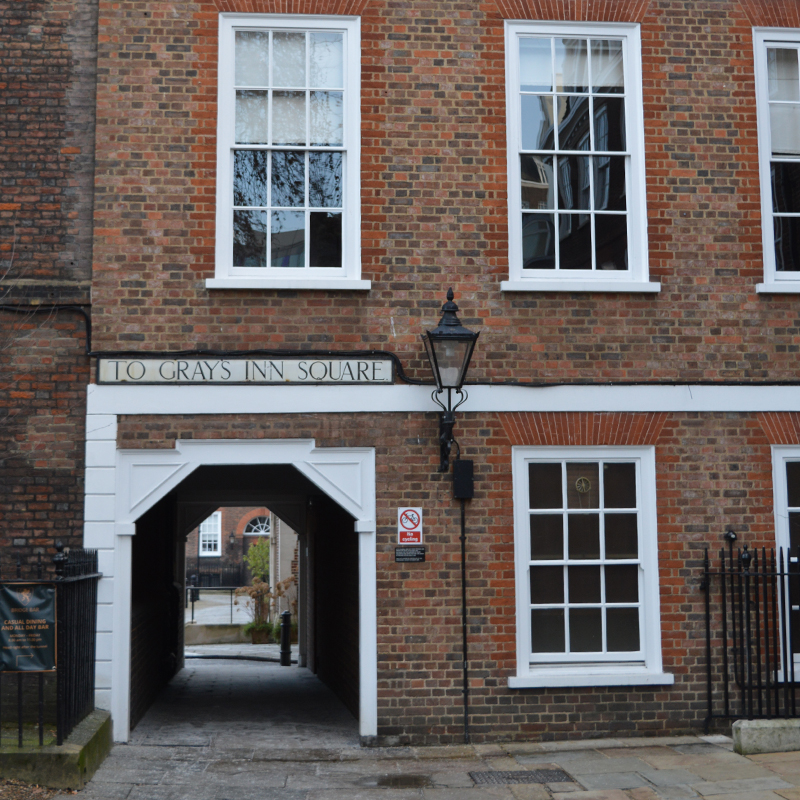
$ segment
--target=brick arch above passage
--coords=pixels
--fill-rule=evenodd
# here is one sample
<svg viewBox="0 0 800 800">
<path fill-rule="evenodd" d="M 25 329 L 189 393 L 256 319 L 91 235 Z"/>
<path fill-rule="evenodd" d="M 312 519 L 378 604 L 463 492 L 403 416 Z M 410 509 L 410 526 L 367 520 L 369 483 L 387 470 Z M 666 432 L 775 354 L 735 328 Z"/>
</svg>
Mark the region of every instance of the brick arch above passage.
<svg viewBox="0 0 800 800">
<path fill-rule="evenodd" d="M 642 22 L 651 0 L 494 0 L 494 4 L 503 19 L 521 19 L 590 22 Z"/>
<path fill-rule="evenodd" d="M 607 445 L 629 446 L 655 444 L 667 417 L 667 413 L 585 412 L 517 412 L 500 415 L 501 423 L 510 443 L 514 445 L 537 445 L 584 446 Z"/>
</svg>

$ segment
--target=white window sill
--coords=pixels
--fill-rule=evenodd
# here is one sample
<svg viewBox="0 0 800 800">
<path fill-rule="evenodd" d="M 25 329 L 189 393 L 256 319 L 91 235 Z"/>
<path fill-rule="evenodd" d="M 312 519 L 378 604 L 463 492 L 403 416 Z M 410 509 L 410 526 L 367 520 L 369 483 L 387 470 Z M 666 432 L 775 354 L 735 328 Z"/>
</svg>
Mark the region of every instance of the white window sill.
<svg viewBox="0 0 800 800">
<path fill-rule="evenodd" d="M 800 294 L 800 281 L 783 281 L 781 282 L 768 282 L 757 284 L 756 291 L 760 294 Z"/>
<path fill-rule="evenodd" d="M 526 292 L 612 292 L 631 293 L 635 292 L 648 293 L 658 293 L 661 289 L 661 284 L 656 282 L 609 280 L 559 280 L 537 279 L 526 279 L 522 280 L 510 280 L 501 282 L 501 291 Z"/>
<path fill-rule="evenodd" d="M 365 291 L 371 289 L 371 280 L 331 278 L 327 279 L 272 278 L 232 278 L 215 278 L 206 280 L 206 288 L 211 289 L 280 289 L 303 290 L 356 290 Z"/>
<path fill-rule="evenodd" d="M 534 673 L 523 676 L 513 676 L 508 679 L 508 686 L 513 689 L 558 687 L 627 686 L 660 685 L 674 685 L 674 675 L 661 672 L 653 672 L 645 670 L 606 671 L 601 668 L 592 671 L 584 670 L 563 670 L 543 672 L 539 674 Z"/>
<path fill-rule="evenodd" d="M 207 553 L 200 553 L 199 556 L 201 558 L 210 558 L 212 557 L 217 558 L 221 557 L 221 553 L 219 552 L 213 553 L 209 553 L 205 552 Z"/>
</svg>

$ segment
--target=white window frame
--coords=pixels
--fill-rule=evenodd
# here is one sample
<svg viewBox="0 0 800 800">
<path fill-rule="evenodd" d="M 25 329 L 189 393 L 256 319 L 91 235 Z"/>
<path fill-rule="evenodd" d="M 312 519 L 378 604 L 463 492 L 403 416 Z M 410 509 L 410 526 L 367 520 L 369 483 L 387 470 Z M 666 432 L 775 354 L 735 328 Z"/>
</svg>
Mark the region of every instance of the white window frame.
<svg viewBox="0 0 800 800">
<path fill-rule="evenodd" d="M 221 512 L 215 511 L 200 524 L 198 528 L 198 553 L 199 557 L 220 557 L 222 553 L 221 548 Z M 214 537 L 216 544 L 216 550 L 212 552 L 203 550 L 203 541 L 204 537 Z"/>
<path fill-rule="evenodd" d="M 776 546 L 784 549 L 788 552 L 790 540 L 788 492 L 786 473 L 786 463 L 800 460 L 800 445 L 772 445 L 773 479 L 774 512 L 775 522 Z M 795 656 L 800 658 L 800 652 Z"/>
<path fill-rule="evenodd" d="M 505 25 L 506 67 L 509 264 L 509 280 L 500 282 L 502 291 L 659 292 L 661 283 L 649 281 L 644 141 L 640 28 L 639 24 L 631 24 L 506 21 Z M 614 38 L 623 40 L 627 154 L 629 158 L 627 174 L 628 261 L 630 269 L 624 271 L 582 270 L 523 270 L 520 176 L 521 124 L 518 38 L 529 35 L 604 38 Z"/>
<path fill-rule="evenodd" d="M 772 191 L 770 170 L 771 148 L 767 58 L 767 50 L 770 44 L 792 44 L 800 47 L 800 29 L 772 28 L 755 29 L 753 28 L 754 65 L 758 134 L 759 168 L 760 178 L 764 282 L 757 285 L 757 293 L 800 293 L 800 272 L 778 272 L 776 267 Z"/>
<path fill-rule="evenodd" d="M 543 447 L 517 446 L 512 448 L 515 539 L 517 639 L 517 673 L 508 679 L 509 688 L 635 685 L 671 685 L 675 677 L 662 671 L 657 533 L 655 448 L 651 446 L 629 447 Z M 584 660 L 577 656 L 554 659 L 551 654 L 532 654 L 530 640 L 530 595 L 528 571 L 530 560 L 530 536 L 528 482 L 528 463 L 560 461 L 610 461 L 635 462 L 637 471 L 637 500 L 639 523 L 641 615 L 640 620 L 641 654 L 632 660 L 624 654 L 601 661 L 591 661 L 591 654 Z"/>
<path fill-rule="evenodd" d="M 272 515 L 256 515 L 247 522 L 243 531 L 243 536 L 264 537 L 270 537 L 272 533 Z M 264 532 L 248 531 L 248 528 L 253 521 L 257 519 L 262 519 L 262 518 L 266 520 L 266 524 L 267 530 Z"/>
<path fill-rule="evenodd" d="M 216 223 L 215 278 L 206 279 L 206 287 L 212 289 L 248 289 L 369 290 L 372 282 L 361 279 L 360 207 L 360 19 L 356 17 L 307 15 L 289 15 L 221 13 L 219 19 Z M 232 262 L 233 153 L 235 146 L 235 93 L 234 88 L 235 32 L 245 30 L 285 30 L 304 31 L 319 30 L 344 33 L 344 153 L 342 232 L 342 268 L 234 268 Z"/>
</svg>

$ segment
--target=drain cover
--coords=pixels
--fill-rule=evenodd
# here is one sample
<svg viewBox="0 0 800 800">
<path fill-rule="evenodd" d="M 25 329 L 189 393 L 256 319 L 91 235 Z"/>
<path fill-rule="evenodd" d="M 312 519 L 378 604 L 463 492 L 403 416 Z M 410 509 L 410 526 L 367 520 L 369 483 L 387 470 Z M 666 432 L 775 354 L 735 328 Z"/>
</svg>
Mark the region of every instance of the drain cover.
<svg viewBox="0 0 800 800">
<path fill-rule="evenodd" d="M 472 772 L 468 773 L 476 785 L 497 784 L 537 784 L 563 782 L 568 782 L 573 779 L 565 772 L 559 769 L 538 769 L 534 770 L 500 771 Z"/>
<path fill-rule="evenodd" d="M 374 785 L 385 788 L 411 788 L 428 787 L 432 785 L 430 776 L 426 775 L 412 774 L 401 774 L 399 775 L 385 775 L 378 777 Z"/>
</svg>

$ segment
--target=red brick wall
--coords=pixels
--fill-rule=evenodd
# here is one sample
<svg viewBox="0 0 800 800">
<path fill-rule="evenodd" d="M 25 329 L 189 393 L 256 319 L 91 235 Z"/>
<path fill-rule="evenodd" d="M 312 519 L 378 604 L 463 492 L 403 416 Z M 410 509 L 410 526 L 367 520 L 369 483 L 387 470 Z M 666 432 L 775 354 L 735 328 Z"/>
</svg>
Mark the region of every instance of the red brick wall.
<svg viewBox="0 0 800 800">
<path fill-rule="evenodd" d="M 0 312 L 0 553 L 0 573 L 7 578 L 18 556 L 27 572 L 35 569 L 37 551 L 42 551 L 45 564 L 49 567 L 55 540 L 61 539 L 66 546 L 77 547 L 82 541 L 83 515 L 83 478 L 86 384 L 90 381 L 89 360 L 85 354 L 84 320 L 72 313 L 24 316 Z"/>
<path fill-rule="evenodd" d="M 774 544 L 770 443 L 781 441 L 800 443 L 800 415 L 742 414 L 462 414 L 456 432 L 466 458 L 475 459 L 476 493 L 467 510 L 470 661 L 474 737 L 541 738 L 696 731 L 705 714 L 703 598 L 700 588 L 704 548 L 718 549 L 729 525 L 751 546 Z M 664 670 L 675 675 L 675 686 L 654 688 L 509 690 L 505 680 L 515 672 L 515 593 L 511 446 L 512 445 L 654 445 L 656 449 L 659 572 Z M 378 549 L 379 735 L 406 741 L 449 741 L 460 737 L 460 658 L 459 510 L 447 478 L 436 472 L 438 453 L 434 414 L 344 415 L 204 416 L 201 424 L 193 417 L 127 417 L 120 419 L 119 447 L 171 447 L 177 438 L 314 438 L 318 446 L 368 446 L 376 448 Z M 427 563 L 411 565 L 394 563 L 396 508 L 407 505 L 424 507 Z"/>
<path fill-rule="evenodd" d="M 96 5 L 86 0 L 0 0 L 0 267 L 0 305 L 88 303 L 91 268 L 96 29 Z M 52 310 L 41 314 L 0 312 L 0 527 L 1 575 L 20 556 L 25 568 L 34 569 L 36 550 L 44 550 L 46 564 L 54 552 L 52 542 L 60 537 L 68 547 L 79 545 L 82 536 L 85 387 L 90 379 L 84 320 L 73 312 Z"/>
<path fill-rule="evenodd" d="M 794 299 L 755 294 L 762 268 L 751 22 L 795 23 L 779 6 L 718 0 L 692 3 L 664 1 L 583 4 L 515 1 L 471 4 L 426 0 L 398 4 L 375 1 L 364 5 L 362 19 L 362 236 L 364 276 L 374 281 L 370 293 L 319 291 L 207 291 L 202 281 L 213 274 L 217 4 L 187 3 L 177 15 L 169 3 L 149 4 L 147 13 L 136 2 L 102 3 L 95 258 L 97 336 L 103 348 L 179 349 L 189 347 L 385 347 L 398 353 L 412 374 L 425 375 L 418 332 L 435 320 L 446 287 L 453 284 L 466 321 L 483 329 L 472 372 L 473 379 L 743 380 L 795 378 Z M 500 293 L 499 281 L 508 275 L 503 18 L 638 20 L 641 24 L 651 276 L 663 283 L 657 295 Z M 282 2 L 231 3 L 224 10 L 286 11 Z M 126 129 L 146 117 L 149 136 L 133 140 Z M 307 3 L 301 10 L 313 13 L 344 9 L 335 3 Z M 147 70 L 150 59 L 158 60 L 161 70 Z"/>
<path fill-rule="evenodd" d="M 91 270 L 91 240 L 94 125 L 96 34 L 96 5 L 86 0 L 0 0 L 0 106 L 3 123 L 0 132 L 0 278 L 5 278 L 0 297 L 32 297 L 55 301 L 87 298 Z"/>
</svg>

